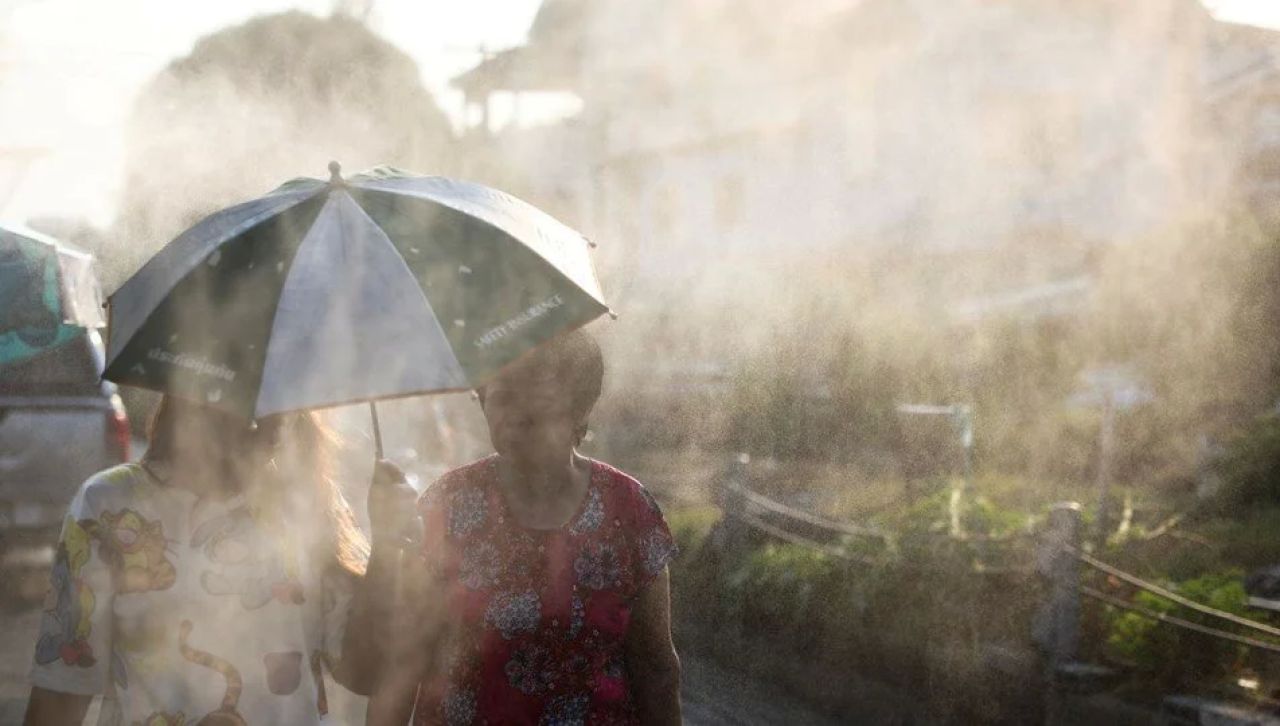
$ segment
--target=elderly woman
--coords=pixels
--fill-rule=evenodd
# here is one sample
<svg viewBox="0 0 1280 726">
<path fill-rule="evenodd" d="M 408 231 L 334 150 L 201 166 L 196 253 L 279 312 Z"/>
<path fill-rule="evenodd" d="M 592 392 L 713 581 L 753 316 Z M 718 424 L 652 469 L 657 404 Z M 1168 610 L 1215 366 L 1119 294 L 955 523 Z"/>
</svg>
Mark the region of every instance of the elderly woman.
<svg viewBox="0 0 1280 726">
<path fill-rule="evenodd" d="M 577 453 L 602 386 L 603 360 L 595 340 L 580 331 L 562 337 L 518 362 L 478 392 L 496 454 L 446 474 L 422 494 L 418 508 L 425 528 L 421 552 L 402 572 L 403 594 L 390 618 L 390 656 L 369 703 L 369 724 L 404 724 L 412 714 L 417 724 L 679 724 L 679 664 L 670 635 L 668 564 L 676 550 L 658 505 L 640 483 L 623 472 Z"/>
</svg>

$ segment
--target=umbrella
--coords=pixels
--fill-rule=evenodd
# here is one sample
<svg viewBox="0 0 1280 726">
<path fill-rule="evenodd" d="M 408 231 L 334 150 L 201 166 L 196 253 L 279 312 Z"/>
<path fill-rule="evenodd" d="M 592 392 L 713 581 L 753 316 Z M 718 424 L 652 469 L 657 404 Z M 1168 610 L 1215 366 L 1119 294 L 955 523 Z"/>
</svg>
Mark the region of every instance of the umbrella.
<svg viewBox="0 0 1280 726">
<path fill-rule="evenodd" d="M 83 328 L 102 327 L 102 293 L 92 269 L 92 256 L 86 252 L 33 231 L 16 227 L 0 227 L 0 365 L 22 361 L 70 340 Z"/>
<path fill-rule="evenodd" d="M 111 296 L 107 380 L 162 391 L 256 419 L 270 414 L 425 393 L 470 390 L 540 343 L 608 313 L 584 237 L 529 204 L 482 185 L 440 177 L 422 176 L 384 167 L 343 179 L 337 163 L 330 163 L 330 180 L 297 179 L 262 197 L 213 213 L 171 242 Z"/>
</svg>

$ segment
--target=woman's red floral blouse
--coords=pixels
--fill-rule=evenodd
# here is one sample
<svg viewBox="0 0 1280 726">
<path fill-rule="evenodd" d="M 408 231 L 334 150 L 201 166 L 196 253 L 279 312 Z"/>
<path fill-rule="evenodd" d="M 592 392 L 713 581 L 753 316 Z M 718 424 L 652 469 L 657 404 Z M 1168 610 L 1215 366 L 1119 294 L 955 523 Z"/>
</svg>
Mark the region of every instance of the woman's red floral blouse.
<svg viewBox="0 0 1280 726">
<path fill-rule="evenodd" d="M 440 676 L 421 685 L 415 710 L 417 724 L 638 724 L 629 688 L 624 649 L 633 599 L 673 558 L 677 549 L 657 503 L 637 480 L 606 464 L 592 460 L 590 484 L 577 513 L 560 529 L 542 530 L 523 527 L 510 516 L 498 486 L 495 455 L 448 473 L 424 492 L 418 504 L 424 523 L 424 556 L 445 585 L 454 627 Z"/>
</svg>

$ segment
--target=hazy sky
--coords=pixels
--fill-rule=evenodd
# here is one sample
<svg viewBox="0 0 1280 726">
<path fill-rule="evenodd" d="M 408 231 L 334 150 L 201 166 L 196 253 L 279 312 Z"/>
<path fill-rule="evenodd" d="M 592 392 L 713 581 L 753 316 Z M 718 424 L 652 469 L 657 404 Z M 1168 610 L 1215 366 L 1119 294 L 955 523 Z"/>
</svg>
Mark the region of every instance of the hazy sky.
<svg viewBox="0 0 1280 726">
<path fill-rule="evenodd" d="M 1276 0 L 1203 0 L 1203 4 L 1214 12 L 1216 16 L 1223 20 L 1267 26 L 1280 28 L 1280 1 Z"/>
<path fill-rule="evenodd" d="M 296 8 L 327 15 L 334 0 L 219 0 L 212 2 L 165 0 L 0 0 L 0 153 L 0 210 L 0 218 L 18 221 L 46 214 L 82 216 L 101 226 L 111 221 L 121 175 L 123 128 L 132 103 L 142 85 L 173 58 L 185 54 L 197 38 L 257 14 Z M 495 49 L 521 43 L 541 0 L 376 0 L 370 25 L 417 60 L 428 88 L 441 94 L 445 109 L 456 111 L 457 99 L 448 95 L 447 79 L 476 62 L 480 44 Z M 1280 0 L 1203 0 L 1222 19 L 1280 27 Z M 15 163 L 13 149 L 30 150 L 34 155 L 30 164 Z"/>
<path fill-rule="evenodd" d="M 86 216 L 98 225 L 111 221 L 121 175 L 123 130 L 131 106 L 142 85 L 172 59 L 187 53 L 197 38 L 255 15 L 296 8 L 326 16 L 334 5 L 333 0 L 219 0 L 212 2 L 161 0 L 0 0 L 0 149 L 33 149 L 40 155 L 22 171 L 11 155 L 0 157 L 0 218 L 18 221 L 44 214 Z M 369 25 L 420 63 L 425 84 L 453 111 L 459 102 L 449 96 L 448 79 L 478 62 L 478 47 L 503 48 L 522 42 L 541 0 L 377 0 Z"/>
</svg>

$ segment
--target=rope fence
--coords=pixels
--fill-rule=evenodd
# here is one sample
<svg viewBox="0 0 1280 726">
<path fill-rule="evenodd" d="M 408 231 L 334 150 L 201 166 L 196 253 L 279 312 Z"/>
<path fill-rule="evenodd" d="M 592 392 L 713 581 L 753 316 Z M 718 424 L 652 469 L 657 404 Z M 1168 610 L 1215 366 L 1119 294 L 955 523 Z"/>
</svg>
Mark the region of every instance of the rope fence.
<svg viewBox="0 0 1280 726">
<path fill-rule="evenodd" d="M 998 535 L 967 535 L 953 525 L 951 533 L 935 533 L 938 539 L 975 545 L 1020 543 L 1015 547 L 1003 547 L 1000 552 L 1017 555 L 1027 549 L 1020 544 L 1035 542 L 1035 567 L 989 567 L 980 555 L 981 547 L 975 548 L 972 575 L 1003 572 L 1025 575 L 1038 571 L 1047 584 L 1031 633 L 1053 675 L 1049 689 L 1056 699 L 1068 678 L 1062 675 L 1079 666 L 1081 631 L 1081 597 L 1182 630 L 1272 654 L 1280 654 L 1280 628 L 1203 604 L 1103 561 L 1083 550 L 1081 545 L 1082 513 L 1078 503 L 1064 502 L 1050 506 L 1046 521 L 1028 519 L 1027 530 Z M 746 486 L 740 472 L 723 483 L 724 491 L 736 496 L 722 503 L 723 514 L 769 537 L 858 564 L 924 572 L 944 563 L 914 562 L 899 556 L 896 534 L 872 527 L 842 522 L 777 501 Z M 1118 597 L 1081 581 L 1084 567 L 1217 622 L 1205 624 L 1140 605 L 1127 597 Z M 886 546 L 883 558 L 850 552 L 846 547 L 816 539 L 822 537 L 814 528 L 837 535 L 879 541 Z M 1181 513 L 1169 518 L 1154 532 L 1152 538 L 1169 535 L 1185 515 Z M 1224 622 L 1247 631 L 1241 633 L 1215 626 Z"/>
<path fill-rule="evenodd" d="M 738 495 L 746 504 L 795 522 L 801 522 L 836 534 L 881 541 L 893 560 L 897 552 L 896 538 L 892 534 L 878 529 L 835 520 L 787 505 L 751 489 L 733 480 L 722 483 L 725 489 Z M 847 560 L 869 565 L 884 565 L 887 560 L 849 553 L 847 549 L 815 540 L 764 520 L 747 511 L 724 506 L 725 513 L 746 524 L 759 532 L 790 543 L 806 547 Z M 1036 535 L 1029 532 L 1017 532 L 1006 535 L 982 535 L 943 533 L 932 535 L 939 540 L 972 544 L 1006 544 L 1016 541 L 1032 541 Z M 1016 574 L 1029 576 L 1035 568 L 1019 566 L 996 566 L 974 562 L 973 573 L 981 575 Z M 918 564 L 899 559 L 898 566 L 919 571 L 940 569 L 935 567 L 922 567 Z"/>
<path fill-rule="evenodd" d="M 742 511 L 730 511 L 726 513 L 760 532 L 790 543 L 819 551 L 838 558 L 867 565 L 881 564 L 872 558 L 853 554 L 842 548 L 820 542 L 795 534 L 774 526 L 749 513 Z"/>
<path fill-rule="evenodd" d="M 1087 586 L 1081 586 L 1080 591 L 1083 595 L 1119 609 L 1139 614 L 1156 621 L 1217 638 L 1234 642 L 1258 649 L 1280 654 L 1280 645 L 1239 635 L 1222 630 L 1202 625 L 1136 605 Z"/>
<path fill-rule="evenodd" d="M 1109 564 L 1085 552 L 1076 544 L 1064 539 L 1054 546 L 1081 564 L 1181 607 L 1280 640 L 1280 628 L 1202 604 Z M 881 541 L 893 552 L 895 542 L 892 535 L 877 529 L 838 521 L 779 502 L 731 479 L 723 484 L 725 489 L 737 495 L 748 505 L 795 522 L 801 522 L 836 534 Z M 1176 627 L 1273 653 L 1280 653 L 1280 644 L 1233 633 L 1146 608 L 1077 582 L 1072 589 L 1090 599 Z M 725 507 L 727 514 L 758 532 L 776 539 L 864 565 L 884 565 L 886 560 L 850 553 L 846 548 L 816 540 L 767 521 L 744 508 Z M 941 538 L 971 542 L 996 543 L 1033 539 L 1034 533 L 1020 533 L 1000 536 L 940 534 Z M 1004 568 L 1011 572 L 1027 572 L 1017 568 Z M 915 563 L 901 562 L 910 569 Z"/>
<path fill-rule="evenodd" d="M 1133 586 L 1191 610 L 1275 637 L 1280 638 L 1280 628 L 1275 627 L 1201 604 L 1114 567 L 1074 548 L 1069 548 L 1083 564 L 1121 580 Z"/>
<path fill-rule="evenodd" d="M 846 548 L 816 540 L 769 522 L 746 510 L 724 507 L 724 513 L 763 534 L 788 543 L 804 547 L 848 561 L 869 566 L 883 566 L 893 562 L 896 567 L 915 572 L 937 572 L 949 569 L 941 566 L 926 566 L 897 557 L 896 541 L 889 533 L 825 518 L 784 504 L 734 482 L 727 482 L 724 487 L 740 495 L 749 504 L 793 521 L 806 523 L 837 534 L 878 540 L 884 544 L 887 557 L 881 558 L 851 553 Z M 972 573 L 979 575 L 1013 575 L 1026 576 L 1034 573 L 1033 567 L 992 565 L 982 562 L 973 562 Z M 1020 533 L 1005 537 L 957 537 L 947 533 L 936 533 L 937 540 L 985 544 L 1004 543 L 1019 539 L 1030 539 L 1032 535 Z"/>
<path fill-rule="evenodd" d="M 726 488 L 745 497 L 750 502 L 762 508 L 792 519 L 804 522 L 831 531 L 852 536 L 879 539 L 885 541 L 891 539 L 888 534 L 878 530 L 829 519 L 789 506 L 758 493 L 736 482 L 729 481 L 724 484 Z"/>
</svg>

